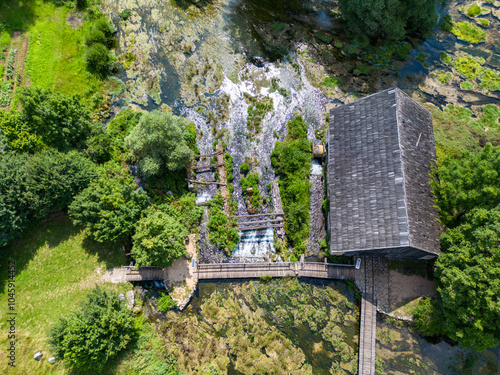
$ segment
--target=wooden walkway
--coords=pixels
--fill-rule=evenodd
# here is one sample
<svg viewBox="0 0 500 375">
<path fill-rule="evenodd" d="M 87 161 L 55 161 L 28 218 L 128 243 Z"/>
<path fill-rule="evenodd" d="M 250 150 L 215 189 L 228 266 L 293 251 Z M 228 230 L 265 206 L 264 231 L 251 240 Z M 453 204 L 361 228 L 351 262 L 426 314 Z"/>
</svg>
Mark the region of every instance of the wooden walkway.
<svg viewBox="0 0 500 375">
<path fill-rule="evenodd" d="M 363 288 L 361 308 L 360 327 L 358 375 L 375 375 L 375 356 L 376 334 L 376 320 L 377 306 L 374 291 L 374 275 L 373 258 L 369 257 L 364 257 L 363 262 L 364 276 L 362 280 L 357 281 L 364 284 Z"/>
<path fill-rule="evenodd" d="M 198 280 L 259 278 L 263 276 L 280 277 L 303 277 L 323 279 L 356 280 L 363 288 L 361 307 L 358 375 L 375 375 L 376 314 L 377 308 L 374 292 L 374 282 L 373 259 L 366 257 L 363 261 L 363 272 L 361 276 L 361 270 L 356 270 L 354 266 L 315 262 L 291 262 L 231 263 L 209 264 L 197 264 L 195 272 Z M 126 281 L 142 281 L 165 280 L 165 269 L 154 267 L 141 267 L 138 271 L 131 267 L 123 267 L 126 271 L 125 277 Z"/>
<path fill-rule="evenodd" d="M 209 264 L 199 264 L 196 271 L 199 279 L 228 279 L 251 278 L 258 278 L 262 276 L 281 277 L 291 276 L 327 279 L 354 279 L 354 267 L 349 265 L 335 265 L 326 263 L 290 262 L 279 263 L 267 262 L 259 263 L 231 263 Z"/>
<path fill-rule="evenodd" d="M 126 268 L 126 272 L 125 277 L 126 281 L 152 281 L 156 280 L 163 281 L 165 278 L 165 273 L 164 269 L 156 267 L 140 267 L 138 271 L 133 267 L 122 267 Z"/>
</svg>

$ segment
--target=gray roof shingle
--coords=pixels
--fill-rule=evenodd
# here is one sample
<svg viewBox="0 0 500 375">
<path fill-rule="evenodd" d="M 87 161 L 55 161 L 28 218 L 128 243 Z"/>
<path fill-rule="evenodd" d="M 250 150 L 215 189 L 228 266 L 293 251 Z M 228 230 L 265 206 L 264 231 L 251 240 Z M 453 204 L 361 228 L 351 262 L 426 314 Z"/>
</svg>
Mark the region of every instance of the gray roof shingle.
<svg viewBox="0 0 500 375">
<path fill-rule="evenodd" d="M 438 254 L 440 227 L 436 210 L 433 206 L 433 195 L 428 184 L 431 160 L 436 158 L 431 114 L 398 89 L 389 89 L 331 110 L 328 152 L 328 176 L 330 207 L 331 239 L 331 253 L 336 254 L 380 249 L 386 255 L 409 254 L 408 248 L 418 249 L 414 256 L 422 257 L 425 253 Z"/>
</svg>

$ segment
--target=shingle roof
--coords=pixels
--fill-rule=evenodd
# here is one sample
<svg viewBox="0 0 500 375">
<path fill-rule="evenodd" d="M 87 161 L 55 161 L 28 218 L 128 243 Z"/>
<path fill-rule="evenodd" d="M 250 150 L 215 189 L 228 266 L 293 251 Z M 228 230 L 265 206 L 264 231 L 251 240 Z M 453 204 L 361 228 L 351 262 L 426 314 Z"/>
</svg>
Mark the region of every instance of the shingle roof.
<svg viewBox="0 0 500 375">
<path fill-rule="evenodd" d="M 433 195 L 428 184 L 431 160 L 436 158 L 431 114 L 415 102 L 398 89 L 389 89 L 331 110 L 328 155 L 328 179 L 330 204 L 331 254 L 381 249 L 388 255 L 396 256 L 398 250 L 402 255 L 410 247 L 434 254 L 439 253 L 439 241 L 440 227 L 437 221 L 437 212 L 433 205 Z"/>
</svg>

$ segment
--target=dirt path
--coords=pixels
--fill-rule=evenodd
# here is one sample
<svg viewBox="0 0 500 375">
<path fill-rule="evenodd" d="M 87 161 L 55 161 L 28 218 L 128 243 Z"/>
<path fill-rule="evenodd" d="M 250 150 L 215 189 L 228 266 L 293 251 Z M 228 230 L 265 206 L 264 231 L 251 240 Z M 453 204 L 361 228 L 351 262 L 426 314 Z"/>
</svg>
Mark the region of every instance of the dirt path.
<svg viewBox="0 0 500 375">
<path fill-rule="evenodd" d="M 196 234 L 190 234 L 186 243 L 186 250 L 189 254 L 189 258 L 184 257 L 173 262 L 172 265 L 165 270 L 166 279 L 165 280 L 166 286 L 172 299 L 177 302 L 178 307 L 182 310 L 186 306 L 197 286 L 197 278 L 194 267 L 192 267 L 192 259 L 197 260 L 196 238 Z"/>
<path fill-rule="evenodd" d="M 26 85 L 26 80 L 24 76 L 24 69 L 25 61 L 29 45 L 29 37 L 27 34 L 23 36 L 20 49 L 17 54 L 16 61 L 15 70 L 16 72 L 16 76 L 14 80 L 14 86 L 12 92 L 14 93 L 17 88 L 21 86 Z M 18 110 L 21 107 L 21 103 L 18 103 Z M 19 77 L 19 79 L 16 78 Z M 28 84 L 29 87 L 29 81 Z"/>
</svg>

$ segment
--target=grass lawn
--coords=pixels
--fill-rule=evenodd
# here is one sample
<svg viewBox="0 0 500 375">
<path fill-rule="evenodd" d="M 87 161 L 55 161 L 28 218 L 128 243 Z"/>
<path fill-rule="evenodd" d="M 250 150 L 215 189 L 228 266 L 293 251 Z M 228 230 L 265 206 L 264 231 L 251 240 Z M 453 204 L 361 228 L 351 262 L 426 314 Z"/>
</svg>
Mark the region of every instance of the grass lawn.
<svg viewBox="0 0 500 375">
<path fill-rule="evenodd" d="M 66 16 L 75 10 L 64 7 L 57 7 L 51 2 L 40 0 L 27 0 L 23 2 L 8 0 L 0 4 L 0 21 L 8 24 L 7 29 L 1 32 L 0 43 L 4 38 L 6 43 L 14 31 L 28 32 L 30 38 L 28 54 L 25 63 L 25 73 L 29 75 L 32 86 L 48 89 L 70 94 L 76 93 L 83 94 L 91 88 L 97 88 L 102 90 L 102 85 L 97 78 L 86 72 L 85 65 L 83 58 L 84 54 L 83 37 L 89 26 L 87 21 L 81 29 L 74 29 L 66 23 Z"/>
<path fill-rule="evenodd" d="M 123 293 L 132 288 L 130 284 L 112 284 L 101 282 L 101 277 L 107 268 L 123 265 L 125 260 L 119 245 L 97 243 L 89 239 L 83 230 L 74 227 L 66 215 L 58 214 L 50 217 L 25 232 L 23 238 L 13 241 L 10 246 L 0 250 L 0 374 L 65 374 L 69 371 L 60 364 L 50 365 L 47 360 L 51 355 L 47 342 L 47 336 L 50 329 L 60 317 L 65 316 L 76 309 L 79 302 L 83 300 L 94 286 L 98 285 L 118 293 Z M 16 369 L 9 368 L 6 362 L 7 336 L 8 289 L 6 284 L 7 278 L 7 261 L 10 257 L 16 260 L 15 288 L 17 331 Z M 33 354 L 39 350 L 44 354 L 40 363 L 33 359 Z"/>
</svg>

